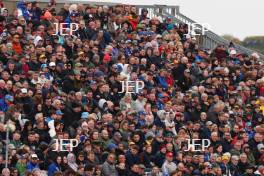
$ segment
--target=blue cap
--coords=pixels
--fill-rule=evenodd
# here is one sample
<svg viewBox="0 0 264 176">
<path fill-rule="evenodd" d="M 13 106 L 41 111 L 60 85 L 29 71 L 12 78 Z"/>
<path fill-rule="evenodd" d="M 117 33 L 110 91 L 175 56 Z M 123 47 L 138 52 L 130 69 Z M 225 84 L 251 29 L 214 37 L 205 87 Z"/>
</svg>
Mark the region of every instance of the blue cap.
<svg viewBox="0 0 264 176">
<path fill-rule="evenodd" d="M 6 100 L 13 102 L 14 100 L 14 99 L 12 95 L 7 94 L 6 96 L 5 94 L 5 100 Z"/>
<path fill-rule="evenodd" d="M 84 135 L 81 135 L 80 137 L 80 141 L 83 142 L 88 138 Z"/>
<path fill-rule="evenodd" d="M 81 118 L 86 119 L 88 118 L 89 114 L 88 112 L 82 112 Z"/>
<path fill-rule="evenodd" d="M 41 66 L 41 70 L 42 69 L 47 67 L 47 64 L 42 64 Z"/>
<path fill-rule="evenodd" d="M 117 147 L 117 145 L 113 143 L 109 143 L 108 146 L 109 151 L 110 150 L 118 148 Z"/>
<path fill-rule="evenodd" d="M 104 76 L 104 73 L 102 71 L 98 71 L 96 72 L 95 73 L 95 77 L 99 77 Z"/>
<path fill-rule="evenodd" d="M 56 110 L 56 115 L 63 115 L 63 114 L 61 110 Z"/>
<path fill-rule="evenodd" d="M 138 115 L 146 115 L 146 112 L 144 111 L 140 111 L 139 110 Z"/>
</svg>

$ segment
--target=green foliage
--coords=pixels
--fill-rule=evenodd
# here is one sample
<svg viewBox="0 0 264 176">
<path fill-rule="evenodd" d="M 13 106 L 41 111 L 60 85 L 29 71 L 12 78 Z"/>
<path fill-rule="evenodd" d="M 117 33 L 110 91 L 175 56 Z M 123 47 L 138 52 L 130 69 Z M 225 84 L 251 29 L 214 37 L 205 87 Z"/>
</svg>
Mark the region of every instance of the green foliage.
<svg viewBox="0 0 264 176">
<path fill-rule="evenodd" d="M 263 54 L 264 54 L 264 36 L 251 36 L 247 37 L 242 41 L 241 41 L 236 37 L 232 35 L 228 34 L 224 35 L 223 34 L 223 39 L 224 38 L 229 41 L 231 41 L 236 44 L 238 44 L 250 49 L 254 50 Z"/>
<path fill-rule="evenodd" d="M 241 42 L 239 39 L 239 38 L 232 36 L 234 35 L 227 34 L 225 35 L 222 36 L 222 37 L 229 41 L 231 41 L 236 44 L 239 44 L 240 46 Z"/>
<path fill-rule="evenodd" d="M 242 45 L 249 48 L 259 52 L 263 54 L 264 54 L 264 36 L 249 36 L 251 37 L 247 37 L 243 40 Z"/>
</svg>

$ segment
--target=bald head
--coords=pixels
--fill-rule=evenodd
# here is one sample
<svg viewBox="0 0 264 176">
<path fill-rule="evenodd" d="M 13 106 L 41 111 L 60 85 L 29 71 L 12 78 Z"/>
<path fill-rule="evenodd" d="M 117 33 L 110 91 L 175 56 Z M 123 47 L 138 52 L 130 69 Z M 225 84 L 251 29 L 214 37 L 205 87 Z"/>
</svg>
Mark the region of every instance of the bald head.
<svg viewBox="0 0 264 176">
<path fill-rule="evenodd" d="M 188 62 L 188 58 L 186 57 L 182 57 L 181 60 L 182 65 L 183 64 L 187 64 Z"/>
</svg>

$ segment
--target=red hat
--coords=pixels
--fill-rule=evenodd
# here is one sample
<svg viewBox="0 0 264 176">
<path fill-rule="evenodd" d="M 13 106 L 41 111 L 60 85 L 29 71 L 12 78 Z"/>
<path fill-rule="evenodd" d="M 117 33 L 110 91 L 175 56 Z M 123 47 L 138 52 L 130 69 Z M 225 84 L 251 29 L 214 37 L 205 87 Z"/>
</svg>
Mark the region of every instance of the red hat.
<svg viewBox="0 0 264 176">
<path fill-rule="evenodd" d="M 167 152 L 166 155 L 166 157 L 173 157 L 173 153 L 171 152 Z"/>
<path fill-rule="evenodd" d="M 164 46 L 160 46 L 159 49 L 160 50 L 158 51 L 165 50 L 165 47 Z"/>
<path fill-rule="evenodd" d="M 107 62 L 108 62 L 112 59 L 111 58 L 109 54 L 105 54 L 103 60 Z"/>
</svg>

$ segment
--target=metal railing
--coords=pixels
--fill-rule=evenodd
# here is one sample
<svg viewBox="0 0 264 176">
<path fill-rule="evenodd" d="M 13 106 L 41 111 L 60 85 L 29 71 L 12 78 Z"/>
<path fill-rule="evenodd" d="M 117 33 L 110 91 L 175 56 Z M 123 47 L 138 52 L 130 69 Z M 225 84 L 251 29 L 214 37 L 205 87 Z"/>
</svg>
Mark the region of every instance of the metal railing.
<svg viewBox="0 0 264 176">
<path fill-rule="evenodd" d="M 156 11 L 155 10 L 157 16 L 161 16 L 162 18 L 169 17 L 173 19 L 176 24 L 182 23 L 189 24 L 196 24 L 196 25 L 198 28 L 198 33 L 202 34 L 200 33 L 202 33 L 201 29 L 199 32 L 199 28 L 202 29 L 203 27 L 193 20 L 184 15 L 179 11 L 179 6 L 176 11 L 171 9 L 173 7 L 168 6 L 156 6 L 156 8 L 162 8 L 162 10 L 158 12 Z M 230 43 L 231 42 L 216 34 L 210 30 L 206 31 L 204 31 L 204 35 L 197 37 L 198 39 L 198 43 L 199 43 L 201 47 L 209 49 L 214 49 L 216 46 L 221 45 L 229 46 Z M 235 43 L 235 48 L 238 52 L 243 53 L 250 55 L 255 52 L 258 53 L 262 60 L 263 58 L 264 60 L 264 55 L 260 53 L 240 45 L 236 44 Z M 173 9 L 175 9 L 175 7 L 174 6 Z"/>
</svg>

